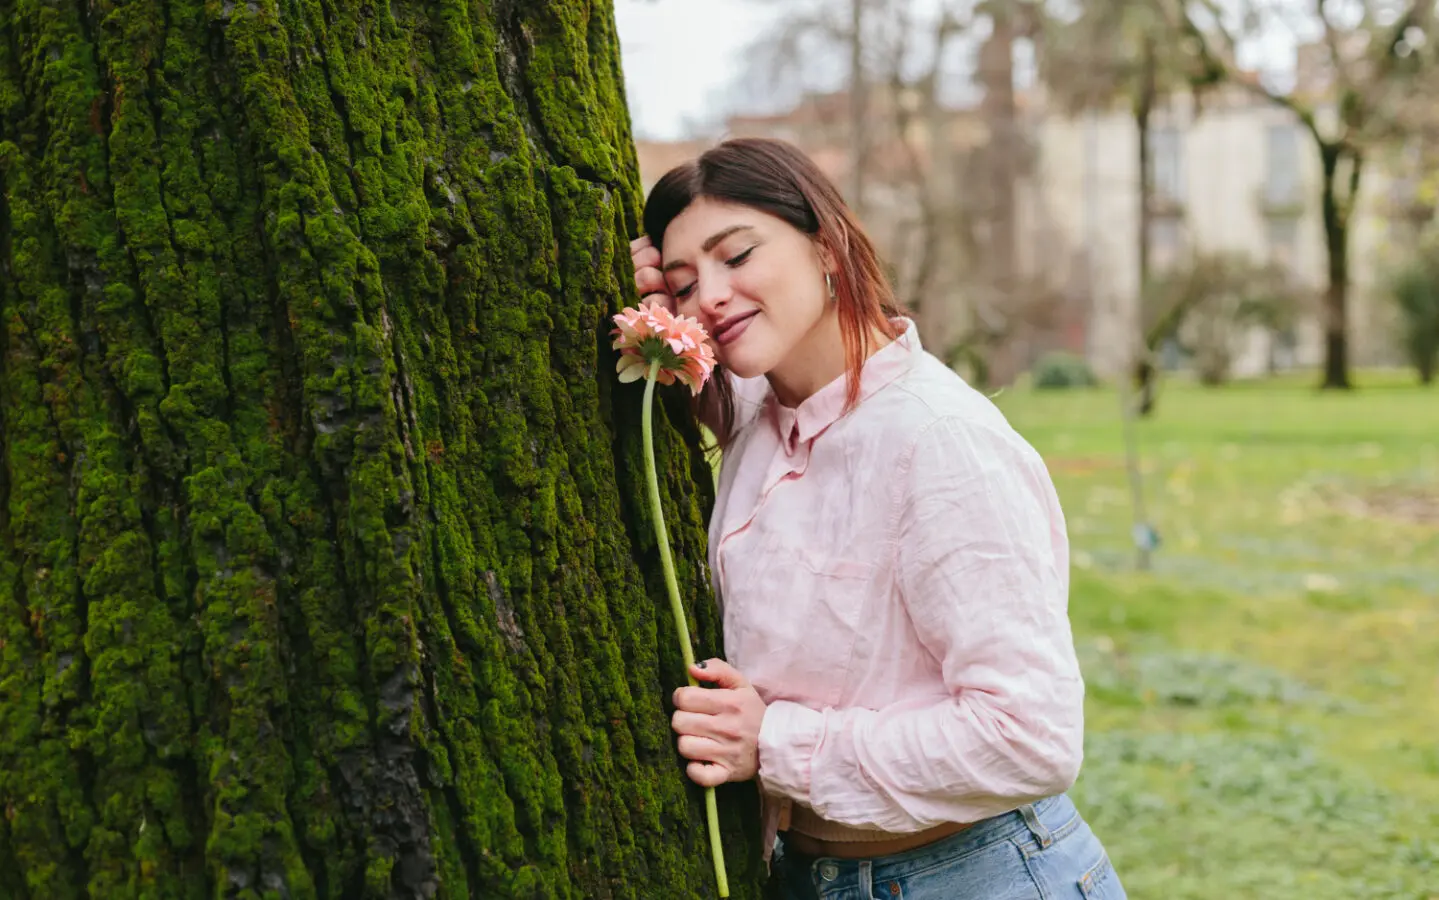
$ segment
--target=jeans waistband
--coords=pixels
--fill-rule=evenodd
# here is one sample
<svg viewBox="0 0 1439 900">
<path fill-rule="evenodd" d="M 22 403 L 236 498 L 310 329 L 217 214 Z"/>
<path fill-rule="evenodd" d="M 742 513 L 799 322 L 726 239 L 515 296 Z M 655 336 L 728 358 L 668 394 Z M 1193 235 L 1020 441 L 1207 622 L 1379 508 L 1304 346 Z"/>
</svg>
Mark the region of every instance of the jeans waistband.
<svg viewBox="0 0 1439 900">
<path fill-rule="evenodd" d="M 998 842 L 1024 836 L 1045 847 L 1061 837 L 1079 821 L 1077 809 L 1066 794 L 1059 794 L 977 823 L 962 831 L 925 846 L 900 853 L 868 860 L 812 857 L 783 850 L 791 865 L 809 866 L 825 883 L 826 889 L 836 889 L 865 882 L 905 878 L 947 861 L 963 856 Z"/>
</svg>

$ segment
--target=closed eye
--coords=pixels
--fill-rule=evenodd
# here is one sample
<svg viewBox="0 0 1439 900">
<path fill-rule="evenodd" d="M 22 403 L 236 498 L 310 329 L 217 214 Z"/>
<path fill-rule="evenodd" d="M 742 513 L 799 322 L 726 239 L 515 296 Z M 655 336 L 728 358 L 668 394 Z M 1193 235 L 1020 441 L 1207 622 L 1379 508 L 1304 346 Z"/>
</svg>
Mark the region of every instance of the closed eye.
<svg viewBox="0 0 1439 900">
<path fill-rule="evenodd" d="M 725 261 L 725 265 L 731 268 L 736 268 L 743 265 L 750 257 L 756 247 L 752 246 Z M 676 300 L 686 298 L 694 292 L 697 282 L 692 282 L 682 288 L 678 288 L 673 291 L 673 295 Z"/>
<path fill-rule="evenodd" d="M 726 264 L 733 269 L 743 264 L 750 256 L 755 248 L 753 245 L 742 252 L 731 258 L 726 260 Z"/>
</svg>

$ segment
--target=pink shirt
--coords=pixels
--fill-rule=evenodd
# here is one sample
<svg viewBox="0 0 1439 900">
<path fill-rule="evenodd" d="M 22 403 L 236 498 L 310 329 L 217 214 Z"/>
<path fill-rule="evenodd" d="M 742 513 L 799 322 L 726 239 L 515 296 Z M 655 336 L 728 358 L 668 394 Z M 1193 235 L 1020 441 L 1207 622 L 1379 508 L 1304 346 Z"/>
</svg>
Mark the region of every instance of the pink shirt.
<svg viewBox="0 0 1439 900">
<path fill-rule="evenodd" d="M 840 377 L 793 410 L 780 406 L 761 379 L 741 386 L 766 392 L 725 454 L 710 532 L 710 564 L 723 616 L 726 654 L 768 704 L 759 739 L 759 780 L 766 799 L 766 851 L 788 807 L 838 825 L 904 835 L 945 823 L 979 821 L 1070 788 L 1082 758 L 1083 688 L 1067 616 L 1068 552 L 1063 514 L 1043 461 L 989 400 L 921 348 L 913 323 L 904 319 L 905 334 L 870 357 L 863 371 L 860 405 L 842 416 L 847 378 Z"/>
</svg>

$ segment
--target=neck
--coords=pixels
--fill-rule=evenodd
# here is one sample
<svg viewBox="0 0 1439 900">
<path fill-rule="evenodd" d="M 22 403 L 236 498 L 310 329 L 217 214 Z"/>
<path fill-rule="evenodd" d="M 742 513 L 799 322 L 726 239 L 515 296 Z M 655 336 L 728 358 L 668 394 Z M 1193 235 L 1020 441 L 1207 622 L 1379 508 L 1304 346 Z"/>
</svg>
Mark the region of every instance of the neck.
<svg viewBox="0 0 1439 900">
<path fill-rule="evenodd" d="M 837 313 L 831 309 L 790 353 L 779 366 L 769 372 L 767 378 L 779 402 L 786 407 L 795 408 L 824 387 L 844 375 L 846 371 L 845 349 Z M 877 330 L 871 329 L 867 354 L 871 356 L 891 340 Z"/>
</svg>

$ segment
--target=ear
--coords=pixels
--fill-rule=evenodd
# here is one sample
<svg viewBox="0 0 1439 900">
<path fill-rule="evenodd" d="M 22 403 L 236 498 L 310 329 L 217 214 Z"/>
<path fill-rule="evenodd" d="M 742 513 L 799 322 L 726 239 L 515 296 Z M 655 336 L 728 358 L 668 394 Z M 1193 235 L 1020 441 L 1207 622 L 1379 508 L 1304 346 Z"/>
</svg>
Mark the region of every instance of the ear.
<svg viewBox="0 0 1439 900">
<path fill-rule="evenodd" d="M 838 275 L 839 268 L 836 255 L 826 244 L 820 241 L 815 241 L 815 247 L 819 262 L 823 271 L 831 275 Z"/>
</svg>

